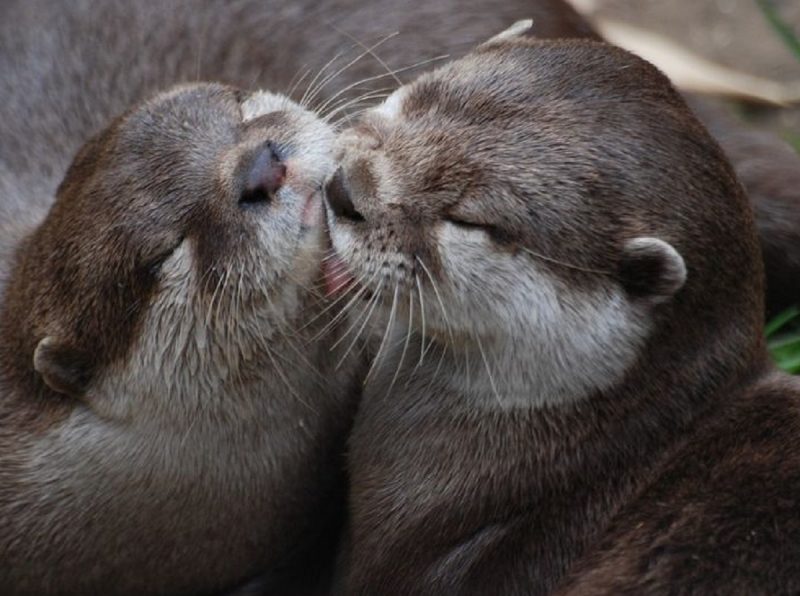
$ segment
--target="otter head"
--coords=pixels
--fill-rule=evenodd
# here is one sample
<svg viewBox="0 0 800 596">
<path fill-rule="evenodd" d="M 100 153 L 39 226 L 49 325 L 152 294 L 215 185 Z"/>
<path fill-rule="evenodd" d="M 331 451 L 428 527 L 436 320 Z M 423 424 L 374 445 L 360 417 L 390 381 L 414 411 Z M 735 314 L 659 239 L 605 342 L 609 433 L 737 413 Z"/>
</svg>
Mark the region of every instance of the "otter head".
<svg viewBox="0 0 800 596">
<path fill-rule="evenodd" d="M 293 326 L 308 305 L 323 249 L 321 186 L 333 170 L 331 130 L 313 115 L 284 97 L 261 92 L 250 94 L 212 83 L 177 87 L 145 101 L 116 120 L 81 148 L 58 190 L 56 201 L 41 227 L 23 244 L 5 303 L 5 325 L 19 378 L 79 399 L 109 393 L 119 396 L 164 393 L 201 395 L 234 378 L 245 384 L 275 362 L 268 346 Z"/>
<path fill-rule="evenodd" d="M 338 171 L 325 189 L 333 248 L 374 302 L 373 320 L 381 326 L 405 326 L 454 355 L 458 377 L 476 388 L 476 376 L 488 377 L 487 393 L 505 404 L 555 403 L 574 400 L 619 383 L 649 347 L 684 342 L 673 350 L 695 351 L 709 328 L 738 327 L 740 346 L 757 335 L 760 279 L 750 212 L 723 156 L 664 77 L 649 64 L 621 50 L 595 42 L 526 40 L 501 35 L 466 56 L 399 89 L 380 106 L 365 113 L 337 142 Z"/>
</svg>

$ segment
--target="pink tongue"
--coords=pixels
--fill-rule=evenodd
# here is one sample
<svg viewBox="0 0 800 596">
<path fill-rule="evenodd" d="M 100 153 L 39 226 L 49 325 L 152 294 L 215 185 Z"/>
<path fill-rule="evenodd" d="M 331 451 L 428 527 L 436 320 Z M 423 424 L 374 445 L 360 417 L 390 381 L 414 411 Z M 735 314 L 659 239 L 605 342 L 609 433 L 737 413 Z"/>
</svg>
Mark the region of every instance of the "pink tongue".
<svg viewBox="0 0 800 596">
<path fill-rule="evenodd" d="M 333 297 L 346 289 L 355 282 L 346 265 L 339 257 L 334 255 L 324 261 L 322 268 L 326 296 Z"/>
</svg>

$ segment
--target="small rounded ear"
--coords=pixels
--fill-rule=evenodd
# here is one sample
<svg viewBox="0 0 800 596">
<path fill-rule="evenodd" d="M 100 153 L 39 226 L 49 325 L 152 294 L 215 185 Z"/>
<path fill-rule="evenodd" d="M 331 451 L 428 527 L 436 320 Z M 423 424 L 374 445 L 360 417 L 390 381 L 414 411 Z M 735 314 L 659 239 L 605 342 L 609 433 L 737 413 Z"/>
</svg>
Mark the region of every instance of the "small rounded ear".
<svg viewBox="0 0 800 596">
<path fill-rule="evenodd" d="M 52 336 L 48 336 L 41 340 L 34 351 L 33 361 L 35 370 L 40 374 L 47 385 L 55 391 L 72 397 L 79 398 L 85 394 L 92 374 L 92 363 L 87 354 L 66 344 L 61 343 Z"/>
<path fill-rule="evenodd" d="M 506 29 L 492 37 L 483 43 L 482 46 L 502 41 L 516 37 L 518 37 L 531 30 L 533 23 L 533 19 L 524 19 L 516 22 Z"/>
<path fill-rule="evenodd" d="M 625 245 L 623 258 L 620 264 L 619 272 L 622 285 L 633 296 L 650 300 L 655 303 L 666 301 L 682 288 L 686 280 L 687 272 L 684 259 L 671 244 L 657 238 L 647 237 L 639 237 L 628 241 Z"/>
</svg>

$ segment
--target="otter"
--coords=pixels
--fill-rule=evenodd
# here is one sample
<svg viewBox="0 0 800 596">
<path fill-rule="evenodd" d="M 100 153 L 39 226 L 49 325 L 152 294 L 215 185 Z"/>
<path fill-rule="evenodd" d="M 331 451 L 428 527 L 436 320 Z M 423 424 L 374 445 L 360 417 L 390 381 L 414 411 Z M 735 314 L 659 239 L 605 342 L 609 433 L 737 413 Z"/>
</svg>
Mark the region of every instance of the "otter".
<svg viewBox="0 0 800 596">
<path fill-rule="evenodd" d="M 765 268 L 766 282 L 766 313 L 768 320 L 800 302 L 800 156 L 790 145 L 773 133 L 737 122 L 720 107 L 696 97 L 689 97 L 689 104 L 724 150 L 754 207 Z"/>
<path fill-rule="evenodd" d="M 211 86 L 185 88 L 153 97 L 153 93 L 175 83 L 185 83 L 201 79 L 215 79 L 246 89 L 264 86 L 275 89 L 310 86 L 303 102 L 318 107 L 328 117 L 362 96 L 373 94 L 391 78 L 382 64 L 395 71 L 447 52 L 458 57 L 480 38 L 516 18 L 533 15 L 536 21 L 535 34 L 542 37 L 596 37 L 590 27 L 570 8 L 558 0 L 539 0 L 535 2 L 460 2 L 456 4 L 417 2 L 398 11 L 396 4 L 382 3 L 306 2 L 289 6 L 253 1 L 237 2 L 235 7 L 224 7 L 216 1 L 160 3 L 150 0 L 134 3 L 85 1 L 75 4 L 37 0 L 2 3 L 0 25 L 0 78 L 12 83 L 1 107 L 0 132 L 4 140 L 0 148 L 0 288 L 9 309 L 4 319 L 10 334 L 5 339 L 1 405 L 3 411 L 0 456 L 9 463 L 0 500 L 6 511 L 24 509 L 38 482 L 40 487 L 47 481 L 47 467 L 26 467 L 27 476 L 19 476 L 27 464 L 24 458 L 58 443 L 60 451 L 86 455 L 91 446 L 82 432 L 66 432 L 77 419 L 82 421 L 81 429 L 91 436 L 95 416 L 102 431 L 96 439 L 101 445 L 84 462 L 56 458 L 49 465 L 67 464 L 58 478 L 69 481 L 69 486 L 53 484 L 63 492 L 46 503 L 53 508 L 46 516 L 41 509 L 28 509 L 25 515 L 9 516 L 6 537 L 3 553 L 11 552 L 0 568 L 0 585 L 9 590 L 30 588 L 41 593 L 69 591 L 75 587 L 122 593 L 129 591 L 166 592 L 185 589 L 203 594 L 235 583 L 266 568 L 272 568 L 263 584 L 274 592 L 281 583 L 276 579 L 273 554 L 283 549 L 287 554 L 278 558 L 282 567 L 299 559 L 303 576 L 312 565 L 304 550 L 308 543 L 317 542 L 327 533 L 329 510 L 336 510 L 336 490 L 306 501 L 306 505 L 330 500 L 329 507 L 309 511 L 305 530 L 285 533 L 284 538 L 257 555 L 258 562 L 223 542 L 213 530 L 201 537 L 199 527 L 189 534 L 172 531 L 181 523 L 203 518 L 202 506 L 194 513 L 182 510 L 168 526 L 158 526 L 170 508 L 162 507 L 152 519 L 137 518 L 141 523 L 134 533 L 125 533 L 135 522 L 122 527 L 110 522 L 108 502 L 124 493 L 140 480 L 121 458 L 106 457 L 114 453 L 112 446 L 123 448 L 123 443 L 113 444 L 111 438 L 132 439 L 109 422 L 119 415 L 127 415 L 137 401 L 120 399 L 129 388 L 156 393 L 155 386 L 166 380 L 162 394 L 135 416 L 139 429 L 162 422 L 166 433 L 176 418 L 172 409 L 161 419 L 163 402 L 181 382 L 192 388 L 195 381 L 230 389 L 226 383 L 238 369 L 242 354 L 252 348 L 271 371 L 292 370 L 294 366 L 315 377 L 310 369 L 331 370 L 323 346 L 337 343 L 331 338 L 313 347 L 311 354 L 295 355 L 296 344 L 287 340 L 288 353 L 273 352 L 277 365 L 272 362 L 261 339 L 235 337 L 230 344 L 230 335 L 221 345 L 234 347 L 230 365 L 202 368 L 201 354 L 171 363 L 182 372 L 169 379 L 163 373 L 155 377 L 132 375 L 127 367 L 142 365 L 137 359 L 147 348 L 146 337 L 160 341 L 172 330 L 178 331 L 176 309 L 169 307 L 174 317 L 165 318 L 159 336 L 145 336 L 152 329 L 153 317 L 167 295 L 183 300 L 172 275 L 172 258 L 179 259 L 183 268 L 187 259 L 198 265 L 224 257 L 235 222 L 217 239 L 214 228 L 204 229 L 199 224 L 206 200 L 180 194 L 195 187 L 190 184 L 174 187 L 169 200 L 178 199 L 163 210 L 168 220 L 161 222 L 161 202 L 153 200 L 169 188 L 167 168 L 155 175 L 152 160 L 137 161 L 145 166 L 124 177 L 116 168 L 124 169 L 124 151 L 110 150 L 121 133 L 132 134 L 142 117 L 167 117 L 168 127 L 159 132 L 181 135 L 193 146 L 213 152 L 202 137 L 206 114 L 210 119 L 222 105 L 229 121 L 231 104 L 241 93 Z M 343 419 L 313 430 L 305 428 L 302 449 L 324 453 L 316 464 L 325 469 L 315 486 L 323 487 L 324 479 L 338 476 L 337 454 L 344 434 L 358 392 L 341 372 L 331 372 L 333 383 L 326 378 L 324 392 L 306 377 L 299 388 L 276 377 L 269 395 L 286 397 L 292 405 L 286 410 L 269 411 L 276 422 L 282 413 L 289 417 L 299 399 L 320 410 L 331 408 L 329 414 Z M 225 163 L 242 165 L 244 171 L 216 173 L 229 183 L 222 193 L 231 206 L 235 183 L 246 183 L 245 171 L 266 173 L 273 179 L 256 194 L 275 186 L 281 166 L 264 144 L 260 153 L 254 148 L 225 157 Z M 212 493 L 236 507 L 236 499 L 228 500 L 229 493 L 263 489 L 263 512 L 278 518 L 291 491 L 282 492 L 279 479 L 268 485 L 262 477 L 247 485 L 222 487 L 213 481 L 204 493 L 202 480 L 198 479 L 193 489 L 199 502 Z M 231 281 L 238 273 L 223 265 L 214 265 L 197 286 L 201 319 L 204 304 L 215 312 L 232 313 L 239 307 L 230 304 Z M 302 327 L 310 322 L 325 331 L 332 317 L 319 310 L 312 292 L 306 293 L 294 274 L 286 271 L 285 289 L 290 294 L 296 290 L 302 297 L 296 304 L 310 321 L 298 324 L 292 304 L 286 305 L 284 325 Z M 159 493 L 156 486 L 149 486 L 155 493 L 133 491 L 116 504 L 121 518 L 141 505 L 135 498 L 154 494 L 161 503 L 173 490 L 181 493 L 170 505 L 176 509 L 189 483 L 188 476 L 177 485 L 166 482 Z M 73 326 L 71 332 L 80 339 L 78 347 L 72 339 L 56 333 L 25 335 L 32 326 L 50 324 L 59 311 Z M 140 106 L 89 142 L 74 163 L 67 180 L 62 182 L 60 203 L 47 215 L 65 171 L 82 144 L 132 104 Z M 304 456 L 284 447 L 288 444 L 280 434 L 271 446 L 262 446 L 277 463 L 288 468 Z M 177 468 L 183 461 L 163 438 L 163 432 L 150 434 L 151 448 L 144 456 L 176 459 L 166 463 Z M 222 441 L 228 430 L 199 422 L 185 432 L 197 440 L 205 432 L 210 446 Z M 120 189 L 152 192 L 123 209 L 124 197 L 112 198 L 90 217 L 92 202 L 116 196 L 115 183 Z M 169 149 L 164 164 L 209 182 L 212 178 L 192 169 L 192 156 L 172 155 Z M 313 199 L 304 213 L 313 217 L 310 224 L 300 215 L 300 228 L 287 228 L 316 244 Z M 186 112 L 203 122 L 197 135 L 190 135 L 170 118 Z M 56 517 L 65 534 L 55 536 L 51 530 L 38 535 L 35 542 L 24 546 L 26 535 Z M 382 43 L 380 53 L 384 61 L 352 58 L 352 50 L 339 56 L 342 45 L 351 43 L 359 53 L 369 56 L 370 44 Z M 97 383 L 117 383 L 120 392 L 111 403 L 95 399 Z M 114 461 L 119 467 L 115 479 L 118 490 L 104 489 L 100 495 L 93 492 Z M 230 447 L 220 452 L 234 473 L 249 465 L 247 459 L 236 457 Z M 229 539 L 234 543 L 236 534 L 244 544 L 258 529 L 242 528 L 231 522 Z M 70 290 L 61 298 L 33 285 L 46 278 L 60 291 L 64 283 Z M 109 282 L 89 292 L 81 303 L 83 283 L 113 279 L 118 282 L 116 291 Z M 51 256 L 68 256 L 78 261 L 76 269 L 58 269 Z M 313 270 L 315 248 L 300 259 L 301 278 Z M 183 238 L 188 244 L 169 257 L 169 252 L 183 236 L 175 231 L 186 225 L 194 234 Z M 262 130 L 261 142 L 270 143 L 274 124 L 286 135 L 292 132 L 275 121 Z M 193 478 L 206 478 L 202 464 L 215 466 L 219 458 L 194 462 Z M 41 255 L 47 275 L 33 275 L 31 283 L 22 278 L 41 265 L 29 253 Z M 250 280 L 251 269 L 241 269 L 240 279 L 244 293 L 263 271 Z M 202 570 L 194 577 L 182 567 L 193 556 L 193 565 Z M 109 548 L 108 538 L 116 531 L 113 544 L 124 544 L 127 549 L 116 555 L 116 548 Z M 154 128 L 147 143 L 158 148 L 162 139 Z M 85 483 L 99 459 L 106 469 Z M 343 389 L 349 398 L 328 400 L 327 390 L 337 393 Z M 153 230 L 154 234 L 132 234 L 137 223 L 149 222 L 141 231 Z M 26 300 L 39 292 L 35 311 L 29 312 Z M 294 339 L 311 338 L 316 343 L 316 335 L 300 329 Z M 101 194 L 95 185 L 108 173 L 106 167 L 112 168 Z M 306 537 L 295 549 L 286 547 L 303 532 Z M 25 396 L 23 387 L 34 387 L 43 393 Z M 218 281 L 209 301 L 207 294 L 212 278 Z M 178 420 L 173 430 L 183 432 L 186 420 Z M 314 462 L 306 468 L 309 478 L 317 473 Z M 56 557 L 59 563 L 42 571 L 48 560 Z M 206 446 L 193 456 L 197 460 L 212 447 Z M 202 353 L 204 341 L 198 336 L 195 348 Z M 124 217 L 113 226 L 105 217 Z M 144 189 L 148 180 L 158 182 L 156 188 Z M 270 240 L 291 242 L 292 237 L 275 237 Z M 204 374 L 193 377 L 186 370 L 201 370 Z M 83 512 L 75 512 L 81 502 L 89 504 Z M 397 29 L 403 34 L 390 39 L 387 35 Z M 243 320 L 236 329 L 253 329 Z M 28 558 L 24 567 L 17 564 L 23 554 Z M 84 211 L 73 214 L 72 207 L 77 203 Z M 251 131 L 253 125 L 242 120 L 241 126 Z M 204 565 L 213 552 L 214 566 Z M 12 574 L 19 588 L 9 587 Z M 260 399 L 260 390 L 253 389 L 254 399 Z M 139 546 L 143 552 L 127 558 Z M 327 134 L 321 135 L 320 144 L 325 146 Z M 214 246 L 202 240 L 221 240 Z M 301 395 L 304 388 L 310 388 L 311 395 Z M 46 238 L 53 230 L 62 235 Z M 63 442 L 54 443 L 60 431 Z M 304 119 L 312 130 L 318 126 Z M 191 251 L 205 246 L 202 254 Z M 103 535 L 89 533 L 88 526 Z M 271 297 L 271 286 L 263 288 Z M 12 270 L 11 287 L 6 290 Z M 280 327 L 291 336 L 291 329 Z M 298 116 L 295 106 L 289 111 Z M 47 317 L 35 318 L 46 311 Z M 279 522 L 290 526 L 289 519 Z M 58 247 L 59 240 L 69 241 Z M 228 276 L 221 282 L 221 272 Z M 138 177 L 141 187 L 133 183 Z M 87 262 L 97 257 L 98 263 Z"/>
<path fill-rule="evenodd" d="M 348 444 L 349 520 L 337 576 L 340 593 L 486 594 L 747 593 L 793 593 L 800 589 L 800 383 L 772 369 L 763 342 L 763 270 L 752 209 L 724 154 L 663 75 L 646 62 L 618 48 L 593 41 L 541 41 L 501 36 L 465 57 L 418 78 L 357 119 L 337 140 L 337 173 L 326 187 L 327 214 L 334 251 L 365 293 L 359 319 L 380 341 Z"/>
<path fill-rule="evenodd" d="M 330 534 L 341 467 L 338 459 L 358 392 L 358 368 L 354 359 L 337 369 L 330 339 L 313 343 L 325 308 L 316 291 L 324 245 L 319 188 L 332 170 L 332 130 L 306 110 L 278 95 L 242 92 L 214 83 L 173 87 L 136 106 L 87 143 L 76 156 L 44 221 L 20 243 L 3 298 L 0 320 L 0 579 L 4 593 L 207 593 L 236 585 L 262 569 L 275 571 L 292 562 L 289 555 Z"/>
<path fill-rule="evenodd" d="M 318 187 L 332 173 L 331 128 L 304 108 L 313 107 L 325 121 L 381 88 L 403 69 L 447 51 L 465 51 L 483 31 L 519 17 L 525 3 L 460 3 L 458 12 L 442 4 L 432 9 L 448 16 L 411 27 L 422 15 L 390 5 L 345 3 L 203 2 L 58 2 L 35 0 L 3 3 L 0 22 L 0 77 L 11 84 L 0 111 L 0 440 L 0 584 L 4 593 L 210 593 L 235 587 L 258 575 L 260 588 L 276 594 L 321 589 L 342 505 L 342 451 L 359 391 L 356 381 L 363 357 L 341 351 L 337 307 L 319 302 L 316 289 L 325 242 L 320 232 Z M 548 12 L 544 1 L 539 19 L 554 34 L 583 26 L 574 12 Z M 297 103 L 269 93 L 251 94 L 249 88 L 289 89 L 306 89 Z M 380 43 L 387 61 L 372 58 Z M 412 31 L 402 38 L 389 35 L 396 29 Z M 194 84 L 207 78 L 223 84 Z"/>
</svg>

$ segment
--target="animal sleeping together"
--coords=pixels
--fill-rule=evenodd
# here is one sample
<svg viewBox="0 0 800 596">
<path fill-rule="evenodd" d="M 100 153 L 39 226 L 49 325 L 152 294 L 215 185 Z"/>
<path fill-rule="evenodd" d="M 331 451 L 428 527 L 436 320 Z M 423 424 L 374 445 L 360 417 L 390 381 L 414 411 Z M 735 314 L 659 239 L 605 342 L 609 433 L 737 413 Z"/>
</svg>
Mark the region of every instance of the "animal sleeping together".
<svg viewBox="0 0 800 596">
<path fill-rule="evenodd" d="M 251 92 L 230 84 L 187 82 L 197 56 L 167 53 L 159 66 L 176 85 L 153 95 L 136 69 L 155 60 L 124 45 L 114 64 L 132 58 L 116 100 L 91 97 L 100 106 L 80 117 L 61 104 L 66 132 L 43 118 L 30 142 L 61 133 L 69 138 L 40 152 L 22 148 L 21 119 L 3 122 L 9 141 L 2 160 L 4 253 L 0 318 L 0 588 L 7 594 L 216 594 L 238 589 L 271 594 L 446 594 L 791 593 L 800 590 L 800 447 L 799 385 L 773 368 L 765 351 L 763 265 L 752 208 L 727 158 L 662 74 L 639 58 L 595 40 L 528 38 L 524 22 L 480 44 L 527 8 L 510 2 L 509 13 L 454 38 L 465 51 L 392 91 L 382 102 L 334 126 L 306 105 L 274 92 Z M 251 76 L 257 56 L 234 52 L 262 40 L 256 3 L 244 3 L 218 30 L 245 30 L 218 58 L 217 78 Z M 560 2 L 539 2 L 536 37 L 592 37 L 591 30 Z M 77 48 L 46 84 L 80 84 L 100 71 L 83 71 Z M 124 7 L 110 3 L 96 21 L 103 32 L 112 13 L 143 23 L 160 12 L 153 6 Z M 201 24 L 181 4 L 171 21 L 154 25 L 154 38 L 175 38 L 170 25 Z M 25 61 L 1 65 L 27 88 L 18 64 L 40 64 L 42 57 L 28 48 Z M 39 194 L 52 177 L 58 185 L 53 202 Z M 338 89 L 376 75 L 351 73 Z M 29 109 L 10 101 L 5 113 Z"/>
</svg>

